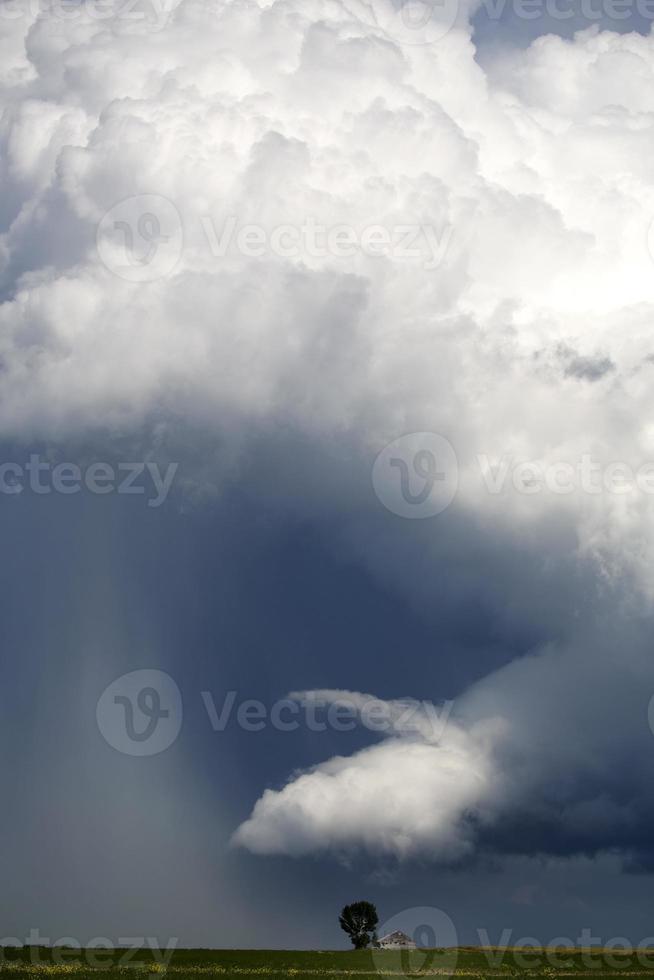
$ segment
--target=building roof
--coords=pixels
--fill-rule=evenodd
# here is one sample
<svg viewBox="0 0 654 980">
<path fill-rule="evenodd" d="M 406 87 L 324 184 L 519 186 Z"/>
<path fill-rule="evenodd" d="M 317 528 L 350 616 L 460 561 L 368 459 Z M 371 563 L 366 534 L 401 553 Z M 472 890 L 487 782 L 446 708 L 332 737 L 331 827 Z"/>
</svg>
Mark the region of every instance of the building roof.
<svg viewBox="0 0 654 980">
<path fill-rule="evenodd" d="M 403 931 L 395 931 L 379 939 L 379 944 L 389 943 L 415 946 L 415 943 Z"/>
</svg>

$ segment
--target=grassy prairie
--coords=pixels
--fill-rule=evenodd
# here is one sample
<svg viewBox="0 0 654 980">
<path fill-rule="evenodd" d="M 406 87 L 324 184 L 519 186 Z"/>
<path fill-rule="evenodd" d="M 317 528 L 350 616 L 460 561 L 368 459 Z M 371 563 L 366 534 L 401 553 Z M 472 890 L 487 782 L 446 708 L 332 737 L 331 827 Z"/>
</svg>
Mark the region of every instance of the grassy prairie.
<svg viewBox="0 0 654 980">
<path fill-rule="evenodd" d="M 413 951 L 291 951 L 178 949 L 165 961 L 166 953 L 147 949 L 82 950 L 27 947 L 0 950 L 0 980 L 33 980 L 95 975 L 95 980 L 158 980 L 158 975 L 165 973 L 173 980 L 199 980 L 203 977 L 233 977 L 242 980 L 268 978 L 272 980 L 310 980 L 321 977 L 375 979 L 381 977 L 414 978 L 434 976 L 482 980 L 527 978 L 531 980 L 596 976 L 608 980 L 631 977 L 654 977 L 654 950 L 546 949 L 464 947 L 456 949 L 421 949 Z"/>
</svg>

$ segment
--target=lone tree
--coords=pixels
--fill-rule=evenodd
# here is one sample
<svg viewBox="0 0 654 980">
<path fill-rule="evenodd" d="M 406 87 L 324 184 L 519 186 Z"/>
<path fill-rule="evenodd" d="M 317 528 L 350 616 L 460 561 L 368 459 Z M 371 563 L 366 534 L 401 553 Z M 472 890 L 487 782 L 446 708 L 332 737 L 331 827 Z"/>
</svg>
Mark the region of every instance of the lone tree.
<svg viewBox="0 0 654 980">
<path fill-rule="evenodd" d="M 366 901 L 359 901 L 344 907 L 339 917 L 339 923 L 341 927 L 349 936 L 355 949 L 365 949 L 376 936 L 375 931 L 379 921 L 375 905 Z"/>
</svg>

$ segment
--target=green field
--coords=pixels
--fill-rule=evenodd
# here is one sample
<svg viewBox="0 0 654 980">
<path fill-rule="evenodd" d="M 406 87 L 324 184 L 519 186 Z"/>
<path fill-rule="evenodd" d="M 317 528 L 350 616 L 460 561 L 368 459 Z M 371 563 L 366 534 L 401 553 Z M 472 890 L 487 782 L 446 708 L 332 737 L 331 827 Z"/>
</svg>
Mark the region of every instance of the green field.
<svg viewBox="0 0 654 980">
<path fill-rule="evenodd" d="M 596 976 L 611 980 L 621 977 L 654 977 L 654 950 L 548 949 L 465 947 L 454 949 L 421 949 L 413 951 L 290 951 L 177 949 L 165 963 L 166 952 L 147 949 L 84 950 L 26 947 L 0 950 L 0 972 L 9 980 L 95 975 L 96 979 L 144 978 L 168 974 L 171 980 L 192 980 L 199 977 L 226 977 L 306 980 L 316 977 L 356 977 L 361 978 L 398 977 L 411 978 L 437 976 L 485 979 L 522 977 L 551 980 L 557 977 Z"/>
</svg>

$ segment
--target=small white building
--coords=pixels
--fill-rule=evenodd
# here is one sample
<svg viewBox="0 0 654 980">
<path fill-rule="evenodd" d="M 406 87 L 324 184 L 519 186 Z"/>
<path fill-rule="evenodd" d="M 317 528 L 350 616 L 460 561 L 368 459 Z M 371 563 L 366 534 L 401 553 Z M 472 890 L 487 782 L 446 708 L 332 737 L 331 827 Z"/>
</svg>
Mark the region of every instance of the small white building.
<svg viewBox="0 0 654 980">
<path fill-rule="evenodd" d="M 403 949 L 401 948 L 413 949 L 417 948 L 415 943 L 404 933 L 400 931 L 395 931 L 377 940 L 380 948 L 389 949 Z"/>
</svg>

